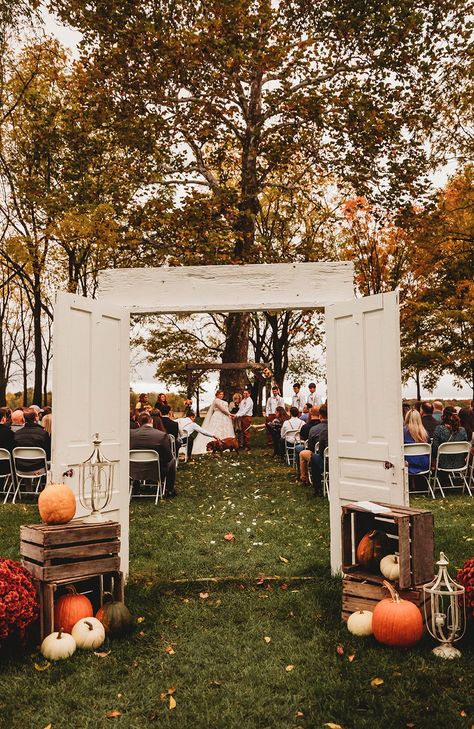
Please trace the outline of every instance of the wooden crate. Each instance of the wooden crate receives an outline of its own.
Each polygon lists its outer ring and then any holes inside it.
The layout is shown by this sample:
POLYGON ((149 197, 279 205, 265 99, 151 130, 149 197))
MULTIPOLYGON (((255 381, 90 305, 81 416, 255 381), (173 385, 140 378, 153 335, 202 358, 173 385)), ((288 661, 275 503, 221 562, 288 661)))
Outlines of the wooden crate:
POLYGON ((110 572, 103 574, 97 574, 72 580, 68 578, 52 582, 48 581, 34 580, 37 591, 40 608, 40 619, 39 624, 40 640, 42 640, 54 630, 54 602, 65 590, 66 585, 74 584, 78 593, 85 594, 91 600, 95 612, 102 606, 104 592, 110 592, 115 600, 124 601, 124 582, 122 572, 110 572))
POLYGON ((346 574, 362 571, 355 559, 356 549, 361 538, 368 532, 374 529, 385 532, 393 546, 391 551, 398 554, 400 567, 399 588, 405 589, 428 582, 434 578, 434 520, 431 511, 379 503, 379 505, 389 507, 389 512, 377 514, 368 511, 353 503, 342 505, 342 571, 346 574))
MULTIPOLYGON (((351 573, 343 577, 342 612, 342 618, 345 622, 351 614, 358 610, 366 610, 373 611, 377 603, 381 600, 390 596, 388 590, 382 585, 384 577, 373 575, 368 576, 364 573, 351 573)), ((410 588, 398 591, 401 598, 409 601, 413 603, 420 609, 425 624, 425 603, 430 616, 430 601, 423 592, 422 585, 417 585, 410 588)))
POLYGON ((36 580, 58 582, 64 580, 71 582, 79 578, 111 572, 118 572, 120 568, 120 524, 114 521, 92 524, 88 524, 79 519, 64 525, 49 525, 43 524, 22 526, 20 532, 20 550, 23 564, 36 580))

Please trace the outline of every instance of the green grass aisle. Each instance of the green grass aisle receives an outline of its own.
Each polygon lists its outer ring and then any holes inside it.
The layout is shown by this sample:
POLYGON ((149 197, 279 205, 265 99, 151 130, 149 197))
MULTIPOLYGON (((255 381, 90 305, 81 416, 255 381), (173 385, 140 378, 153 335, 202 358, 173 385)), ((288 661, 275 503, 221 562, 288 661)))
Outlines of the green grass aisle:
MULTIPOLYGON (((127 604, 140 621, 132 639, 110 643, 111 654, 101 657, 86 652, 42 671, 35 670, 38 655, 0 658, 0 727, 7 729, 78 729, 170 727, 177 729, 322 729, 332 723, 348 729, 434 729, 447 727, 470 729, 473 723, 474 647, 465 642, 461 661, 443 662, 431 656, 429 639, 409 652, 386 649, 369 640, 352 638, 340 620, 340 583, 329 574, 329 534, 327 501, 313 498, 305 488, 297 485, 290 469, 275 463, 264 449, 256 448, 251 453, 206 459, 178 469, 178 498, 155 507, 144 500, 131 506, 131 579, 127 589, 127 604), (373 678, 383 679, 379 686, 370 685, 373 678)), ((455 567, 472 554, 472 501, 455 495, 444 502, 418 499, 415 504, 434 509, 438 548, 444 548, 455 567)), ((18 559, 18 525, 38 520, 36 507, 19 505, 0 508, 0 554, 18 559)))

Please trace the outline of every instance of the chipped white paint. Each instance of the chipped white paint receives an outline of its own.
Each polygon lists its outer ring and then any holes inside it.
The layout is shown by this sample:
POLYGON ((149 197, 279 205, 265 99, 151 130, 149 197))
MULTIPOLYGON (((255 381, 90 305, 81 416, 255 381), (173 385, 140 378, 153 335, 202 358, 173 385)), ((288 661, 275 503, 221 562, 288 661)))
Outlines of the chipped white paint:
POLYGON ((266 310, 286 310, 323 308, 332 303, 353 299, 353 264, 349 262, 317 262, 319 263, 261 264, 120 269, 108 269, 99 274, 99 295, 102 301, 127 307, 132 314, 158 313, 228 312, 266 310))
POLYGON ((397 291, 333 305, 326 309, 327 355, 327 374, 329 445, 331 549, 331 566, 334 573, 341 567, 341 504, 361 500, 378 501, 401 505, 409 503, 405 488, 402 425, 402 399, 400 369, 399 311, 397 291))
MULTIPOLYGON (((93 434, 99 431, 102 441, 102 450, 107 458, 120 461, 115 470, 112 500, 104 513, 110 518, 121 523, 121 563, 123 572, 128 573, 129 529, 129 499, 128 460, 129 438, 129 348, 130 324, 128 310, 72 294, 58 292, 54 314, 53 365, 54 369, 53 392, 54 422, 52 432, 52 476, 55 481, 68 483, 78 496, 78 472, 76 467, 72 477, 62 477, 71 465, 81 463, 91 455, 93 434)), ((77 517, 87 514, 77 499, 77 517)))

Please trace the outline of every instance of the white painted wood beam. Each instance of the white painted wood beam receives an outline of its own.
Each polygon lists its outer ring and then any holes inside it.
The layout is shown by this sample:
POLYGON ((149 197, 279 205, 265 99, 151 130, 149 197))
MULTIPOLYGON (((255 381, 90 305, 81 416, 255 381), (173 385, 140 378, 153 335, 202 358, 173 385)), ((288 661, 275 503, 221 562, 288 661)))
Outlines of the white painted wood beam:
POLYGON ((103 270, 99 276, 99 296, 102 301, 128 308, 131 314, 221 312, 268 311, 310 309, 322 309, 330 304, 350 300, 354 297, 352 262, 318 262, 314 263, 251 264, 239 265, 112 269, 103 270))

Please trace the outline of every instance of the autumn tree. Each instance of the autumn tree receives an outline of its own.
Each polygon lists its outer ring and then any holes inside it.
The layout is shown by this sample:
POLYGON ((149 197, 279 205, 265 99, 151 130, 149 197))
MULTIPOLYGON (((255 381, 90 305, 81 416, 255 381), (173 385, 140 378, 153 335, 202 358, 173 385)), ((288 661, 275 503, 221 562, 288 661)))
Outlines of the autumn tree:
MULTIPOLYGON (((106 86, 118 116, 133 109, 138 123, 151 114, 161 121, 161 142, 175 152, 166 182, 172 185, 199 187, 212 199, 212 207, 231 229, 231 263, 257 261, 255 242, 262 195, 276 184, 295 185, 290 163, 295 154, 304 158, 307 167, 322 175, 331 173, 354 186, 358 193, 390 192, 405 200, 415 192, 415 184, 426 167, 425 134, 432 124, 432 97, 441 90, 433 71, 456 63, 464 38, 465 2, 423 0, 415 6, 403 1, 357 4, 350 0, 303 3, 296 0, 273 3, 268 0, 212 0, 206 3, 115 0, 50 0, 50 5, 67 22, 84 32, 83 49, 98 85, 106 86)), ((249 314, 232 314, 227 317, 224 361, 246 361, 250 324, 249 314)))

